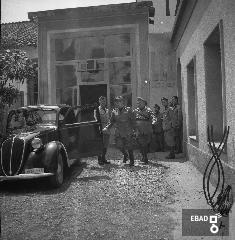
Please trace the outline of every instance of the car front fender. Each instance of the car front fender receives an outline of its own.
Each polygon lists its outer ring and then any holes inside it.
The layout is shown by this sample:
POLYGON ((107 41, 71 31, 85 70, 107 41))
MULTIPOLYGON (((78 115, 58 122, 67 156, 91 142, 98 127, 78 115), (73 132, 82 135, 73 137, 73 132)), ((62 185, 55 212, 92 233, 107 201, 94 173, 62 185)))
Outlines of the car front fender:
MULTIPOLYGON (((54 141, 47 144, 41 149, 36 150, 30 153, 27 162, 26 167, 28 168, 39 167, 38 165, 39 161, 45 169, 49 172, 55 172, 57 168, 57 159, 59 152, 64 151, 64 153, 63 157, 67 158, 67 154, 65 149, 64 148, 63 144, 57 141, 54 141)), ((65 159, 66 161, 67 164, 67 159, 65 159)))

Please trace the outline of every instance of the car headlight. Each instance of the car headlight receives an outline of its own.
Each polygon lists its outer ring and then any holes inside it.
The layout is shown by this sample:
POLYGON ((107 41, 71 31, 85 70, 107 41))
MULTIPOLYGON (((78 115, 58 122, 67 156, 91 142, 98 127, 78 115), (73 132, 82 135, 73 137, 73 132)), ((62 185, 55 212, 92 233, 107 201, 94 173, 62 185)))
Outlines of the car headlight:
POLYGON ((43 143, 42 145, 42 142, 40 138, 34 138, 31 143, 31 144, 34 149, 40 149, 38 148, 42 147, 43 143))

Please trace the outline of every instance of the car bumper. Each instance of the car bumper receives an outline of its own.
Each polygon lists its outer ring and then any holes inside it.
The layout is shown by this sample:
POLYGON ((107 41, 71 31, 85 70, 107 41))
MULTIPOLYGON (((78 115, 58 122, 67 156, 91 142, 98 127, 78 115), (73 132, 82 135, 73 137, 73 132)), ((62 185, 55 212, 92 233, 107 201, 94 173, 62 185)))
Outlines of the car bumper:
POLYGON ((34 179, 38 178, 49 177, 55 175, 52 173, 41 173, 39 174, 21 174, 13 176, 0 176, 0 182, 3 181, 17 180, 30 179, 34 179))

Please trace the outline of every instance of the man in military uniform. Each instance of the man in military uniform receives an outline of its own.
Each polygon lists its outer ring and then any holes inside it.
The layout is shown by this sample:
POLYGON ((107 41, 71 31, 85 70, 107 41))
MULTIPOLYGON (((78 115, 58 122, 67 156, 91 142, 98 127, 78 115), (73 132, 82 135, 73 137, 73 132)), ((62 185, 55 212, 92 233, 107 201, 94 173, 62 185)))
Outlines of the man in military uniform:
POLYGON ((128 151, 130 162, 129 166, 134 166, 133 144, 133 140, 134 132, 136 129, 136 123, 135 116, 133 112, 130 107, 126 107, 124 103, 124 100, 122 96, 120 96, 115 98, 115 103, 117 108, 116 108, 112 111, 110 120, 108 124, 103 130, 104 132, 108 131, 115 123, 116 130, 115 128, 115 137, 116 147, 120 149, 124 156, 124 161, 122 162, 126 162, 127 158, 126 154, 127 154, 128 151))
POLYGON ((173 120, 173 111, 171 107, 168 107, 168 99, 164 98, 161 99, 162 104, 164 107, 165 108, 162 114, 162 122, 164 134, 164 138, 166 143, 170 148, 170 152, 168 156, 165 157, 168 159, 174 159, 175 157, 175 134, 172 122, 173 120))
MULTIPOLYGON (((94 116, 97 121, 98 117, 98 112, 96 111, 99 111, 100 121, 101 121, 102 129, 108 124, 110 116, 109 115, 109 111, 106 107, 106 97, 102 96, 100 97, 99 98, 99 105, 98 109, 95 109, 94 112, 94 116)), ((106 154, 109 142, 109 140, 110 134, 106 131, 107 132, 103 132, 103 144, 104 146, 103 151, 101 156, 98 156, 98 164, 100 165, 109 164, 110 162, 106 160, 106 154)))
POLYGON ((156 119, 152 110, 148 107, 147 108, 146 103, 147 103, 143 98, 139 97, 137 99, 137 106, 138 106, 134 111, 136 119, 137 137, 137 142, 139 146, 141 154, 142 154, 142 161, 147 164, 148 162, 147 151, 148 153, 148 147, 151 141, 152 133, 153 133, 152 124, 156 124, 156 119))
POLYGON ((155 142, 157 146, 156 150, 159 151, 164 151, 164 137, 162 125, 162 113, 160 111, 160 106, 157 104, 155 104, 154 109, 154 114, 157 121, 155 125, 153 125, 153 131, 155 138, 155 142))
POLYGON ((173 96, 172 99, 172 104, 173 116, 172 125, 174 129, 175 133, 175 142, 176 146, 175 147, 176 153, 182 153, 182 146, 183 130, 182 125, 183 127, 183 122, 182 111, 180 106, 178 103, 178 98, 177 96, 173 96))

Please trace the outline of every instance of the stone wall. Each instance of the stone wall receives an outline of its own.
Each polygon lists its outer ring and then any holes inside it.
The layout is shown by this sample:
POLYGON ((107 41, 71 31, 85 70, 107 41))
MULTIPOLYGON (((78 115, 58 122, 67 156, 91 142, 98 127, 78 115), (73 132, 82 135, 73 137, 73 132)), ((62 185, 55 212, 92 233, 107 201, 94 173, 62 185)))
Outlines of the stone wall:
POLYGON ((150 64, 150 101, 149 106, 153 107, 155 103, 161 106, 161 98, 164 97, 170 99, 172 96, 177 95, 176 74, 175 55, 170 42, 170 33, 164 33, 160 34, 150 34, 149 38, 150 64))
MULTIPOLYGON (((176 59, 180 58, 181 66, 181 73, 183 108, 186 118, 186 127, 187 156, 198 168, 203 173, 205 169, 205 165, 211 155, 207 140, 207 125, 206 92, 205 50, 204 44, 215 28, 219 26, 220 30, 221 57, 222 61, 221 66, 222 73, 223 97, 224 125, 230 126, 230 133, 228 139, 226 152, 223 153, 221 157, 224 165, 226 184, 232 184, 233 194, 235 196, 235 107, 235 86, 234 82, 235 70, 235 37, 234 33, 235 23, 234 19, 235 3, 233 0, 198 0, 194 8, 186 28, 179 30, 183 32, 181 37, 177 37, 179 41, 173 42, 176 49, 176 59), (198 115, 197 119, 198 123, 198 140, 196 141, 189 138, 188 128, 189 124, 188 111, 188 100, 191 96, 188 96, 187 66, 194 57, 196 60, 197 107, 198 115)), ((229 237, 234 240, 235 229, 234 220, 230 228, 230 232, 234 234, 229 237)), ((216 183, 217 177, 214 172, 212 182, 216 183)), ((230 222, 235 218, 234 210, 230 222)), ((213 103, 216 105, 216 101, 213 103)))

